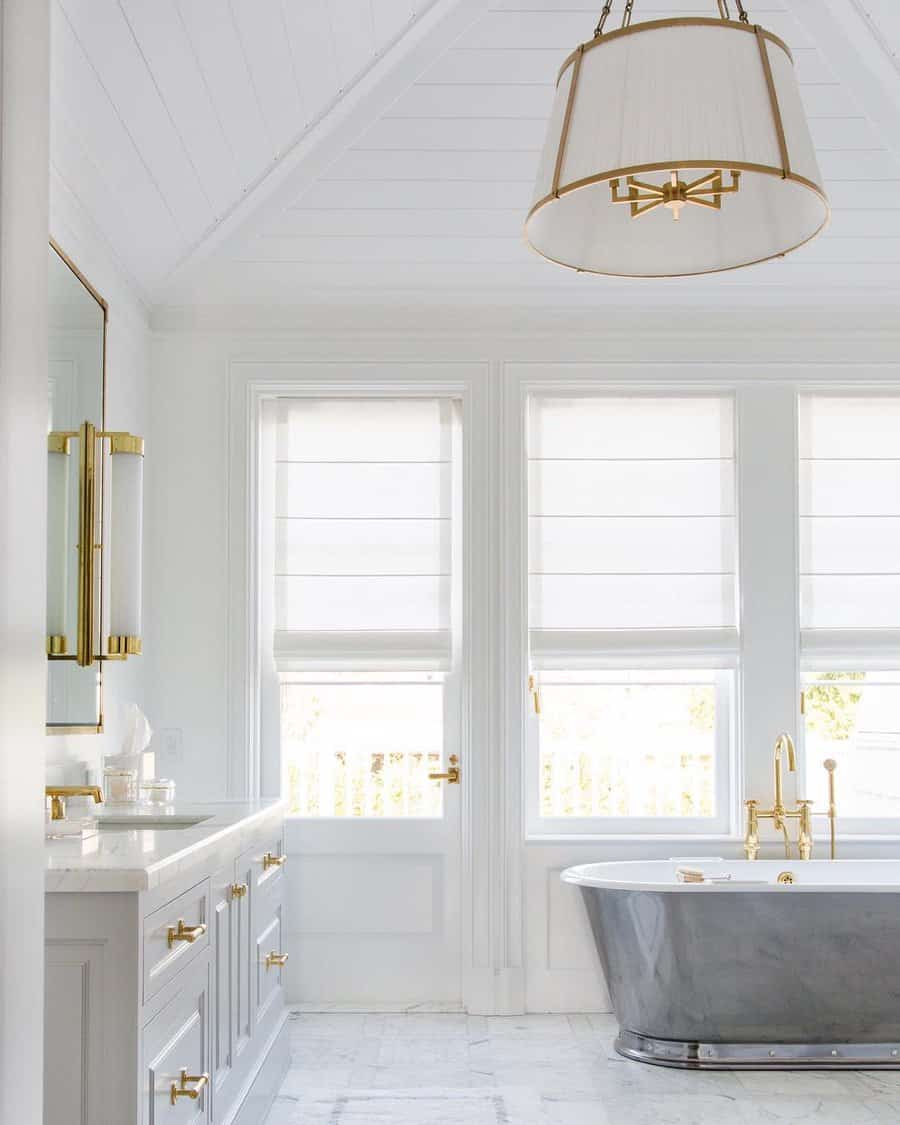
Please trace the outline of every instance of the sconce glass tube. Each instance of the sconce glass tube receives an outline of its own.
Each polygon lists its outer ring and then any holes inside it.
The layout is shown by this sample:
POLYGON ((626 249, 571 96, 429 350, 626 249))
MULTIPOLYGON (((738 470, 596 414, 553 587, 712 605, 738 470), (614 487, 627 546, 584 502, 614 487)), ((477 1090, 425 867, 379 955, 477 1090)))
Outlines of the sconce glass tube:
POLYGON ((65 655, 67 651, 67 631, 69 506, 68 502, 71 438, 68 433, 52 432, 48 435, 48 509, 47 542, 48 575, 47 586, 47 650, 49 655, 65 655))
POLYGON ((127 433, 112 433, 108 435, 110 442, 110 466, 109 583, 109 629, 108 656, 121 658, 142 653, 141 593, 142 583, 143 439, 127 433))

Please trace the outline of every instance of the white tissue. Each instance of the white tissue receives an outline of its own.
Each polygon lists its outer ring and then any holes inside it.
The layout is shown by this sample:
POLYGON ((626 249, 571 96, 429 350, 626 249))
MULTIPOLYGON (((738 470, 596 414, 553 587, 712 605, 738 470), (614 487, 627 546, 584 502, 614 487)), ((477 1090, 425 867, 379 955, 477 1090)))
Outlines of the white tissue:
POLYGON ((130 703, 125 706, 125 732, 123 738, 121 751, 116 755, 109 756, 104 759, 105 766, 120 769, 134 769, 140 778, 142 756, 151 742, 153 731, 148 719, 137 704, 130 703))

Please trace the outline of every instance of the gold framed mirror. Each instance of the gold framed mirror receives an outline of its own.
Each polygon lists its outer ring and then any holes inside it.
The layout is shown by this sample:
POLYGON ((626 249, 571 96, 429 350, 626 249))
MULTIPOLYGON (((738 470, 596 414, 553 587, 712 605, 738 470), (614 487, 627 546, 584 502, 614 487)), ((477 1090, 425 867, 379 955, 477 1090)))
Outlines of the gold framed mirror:
POLYGON ((48 407, 47 615, 47 734, 95 734, 103 732, 103 664, 86 658, 97 650, 95 606, 103 615, 102 552, 94 549, 101 540, 104 496, 103 460, 94 458, 94 442, 84 441, 88 425, 103 433, 106 423, 106 351, 108 304, 60 247, 51 240, 49 248, 48 407), (88 478, 93 495, 85 495, 81 482, 88 478))

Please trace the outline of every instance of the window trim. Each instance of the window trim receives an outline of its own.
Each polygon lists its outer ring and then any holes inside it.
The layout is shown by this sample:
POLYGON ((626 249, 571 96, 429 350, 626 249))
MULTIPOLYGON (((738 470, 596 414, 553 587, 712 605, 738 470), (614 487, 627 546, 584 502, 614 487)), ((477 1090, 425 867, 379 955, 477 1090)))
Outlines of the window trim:
MULTIPOLYGON (((539 775, 540 769, 539 718, 531 707, 525 725, 526 746, 524 771, 526 783, 525 840, 539 841, 549 837, 559 838, 571 836, 609 838, 669 839, 678 836, 703 840, 727 837, 734 821, 737 768, 737 742, 735 729, 737 678, 734 669, 719 668, 713 670, 716 693, 715 743, 716 747, 716 796, 717 815, 710 818, 688 817, 545 817, 540 814, 539 775)), ((676 670, 673 664, 664 669, 658 664, 645 664, 636 669, 620 663, 596 670, 649 671, 676 670)))
POLYGON ((624 385, 605 381, 593 381, 587 384, 523 383, 521 387, 521 451, 519 468, 524 505, 521 545, 525 608, 525 650, 529 670, 628 670, 707 669, 721 672, 717 690, 716 771, 717 816, 710 818, 652 817, 642 818, 550 818, 539 815, 539 727, 532 709, 528 708, 523 727, 522 817, 525 840, 538 841, 550 838, 653 839, 682 837, 703 840, 734 837, 739 820, 740 782, 739 673, 741 633, 740 610, 741 604, 739 450, 739 397, 737 388, 729 383, 624 385), (735 553, 735 626, 700 629, 531 630, 529 615, 529 412, 531 400, 543 396, 557 398, 673 398, 729 398, 733 425, 735 553))

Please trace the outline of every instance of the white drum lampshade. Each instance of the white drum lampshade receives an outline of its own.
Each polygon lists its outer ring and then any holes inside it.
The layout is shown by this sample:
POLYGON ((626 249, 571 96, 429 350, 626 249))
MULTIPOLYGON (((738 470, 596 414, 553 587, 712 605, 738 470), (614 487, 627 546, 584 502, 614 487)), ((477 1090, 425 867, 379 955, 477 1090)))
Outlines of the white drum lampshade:
POLYGON ((142 546, 143 440, 130 434, 113 434, 111 440, 109 587, 109 654, 118 656, 139 655, 142 650, 142 546))
POLYGON ((525 232, 527 241, 544 258, 579 271, 631 277, 685 276, 733 269, 784 255, 814 238, 827 224, 829 210, 788 47, 778 37, 749 23, 728 19, 692 17, 653 20, 602 33, 576 49, 563 64, 525 232))

